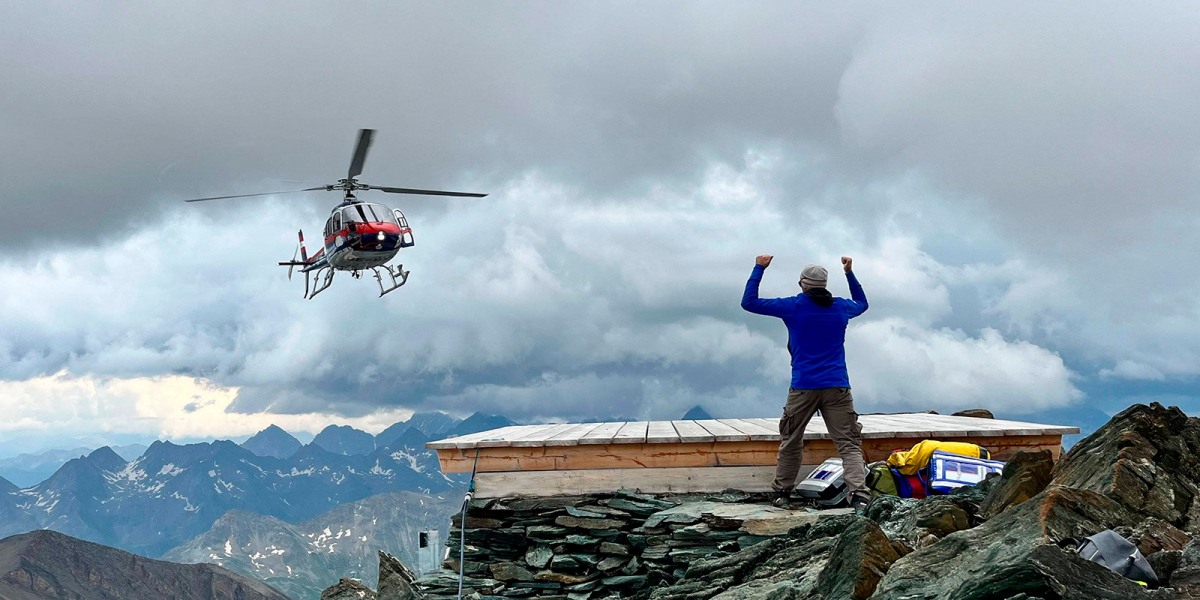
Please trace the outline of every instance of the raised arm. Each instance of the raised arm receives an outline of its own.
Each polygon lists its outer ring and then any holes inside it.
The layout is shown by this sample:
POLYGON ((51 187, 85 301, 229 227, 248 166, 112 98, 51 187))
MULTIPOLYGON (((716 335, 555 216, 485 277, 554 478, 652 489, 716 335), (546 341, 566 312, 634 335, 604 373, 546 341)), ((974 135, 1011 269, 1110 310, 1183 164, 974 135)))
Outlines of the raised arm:
POLYGON ((848 303, 849 305, 849 317, 853 318, 860 315, 868 309, 868 302, 862 287, 852 270, 852 259, 849 257, 842 257, 842 261, 851 293, 851 299, 848 303))
POLYGON ((741 303, 741 307, 748 312, 770 316, 782 316, 785 312, 787 299, 780 298, 774 299, 765 299, 759 298, 759 288, 762 277, 773 256, 768 255, 760 255, 756 260, 756 264, 747 282, 741 303))

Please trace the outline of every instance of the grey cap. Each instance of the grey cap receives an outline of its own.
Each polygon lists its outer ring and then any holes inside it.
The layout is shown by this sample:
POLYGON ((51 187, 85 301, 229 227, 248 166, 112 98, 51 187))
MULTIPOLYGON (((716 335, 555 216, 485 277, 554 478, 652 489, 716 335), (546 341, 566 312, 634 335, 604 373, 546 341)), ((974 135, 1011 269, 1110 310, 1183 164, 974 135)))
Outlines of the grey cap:
POLYGON ((822 288, 826 287, 828 278, 828 272, 824 267, 810 264, 802 269, 800 284, 803 289, 814 288, 822 288))

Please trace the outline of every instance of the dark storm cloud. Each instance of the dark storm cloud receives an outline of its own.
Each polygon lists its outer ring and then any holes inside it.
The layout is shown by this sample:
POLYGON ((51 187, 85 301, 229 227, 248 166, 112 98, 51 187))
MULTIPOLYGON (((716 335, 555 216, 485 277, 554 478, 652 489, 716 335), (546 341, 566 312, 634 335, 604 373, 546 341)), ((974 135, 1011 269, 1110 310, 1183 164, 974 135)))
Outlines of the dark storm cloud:
POLYGON ((357 127, 380 129, 363 181, 414 187, 492 186, 532 167, 599 190, 618 190, 640 181, 695 171, 709 158, 737 159, 750 139, 831 139, 834 135, 832 115, 837 83, 848 57, 847 37, 861 25, 832 11, 717 5, 533 5, 518 3, 338 7, 315 2, 282 10, 219 3, 215 5, 8 5, 0 29, 0 51, 8 58, 0 69, 8 93, 0 98, 0 114, 7 137, 0 159, 7 176, 4 194, 15 201, 3 232, 7 242, 29 239, 28 223, 49 205, 77 217, 61 224, 61 231, 86 239, 148 220, 180 198, 296 188, 331 182, 344 173, 357 127))
POLYGON ((236 410, 364 415, 382 406, 491 410, 525 418, 673 417, 697 402, 731 417, 774 413, 788 368, 779 323, 743 314, 736 305, 752 256, 777 253, 763 294, 791 295, 801 266, 853 253, 873 308, 851 333, 856 389, 869 408, 958 408, 1020 396, 1015 411, 1077 401, 1079 377, 1167 379, 1195 375, 1200 243, 1195 236, 1198 156, 1196 12, 1167 4, 1148 10, 1093 3, 1086 12, 1039 4, 832 7, 786 3, 487 3, 441 4, 7 5, 0 9, 0 97, 1 287, 0 378, 14 381, 64 371, 81 376, 131 378, 178 372, 239 389, 236 410), (342 177, 359 127, 379 129, 362 180, 372 184, 490 191, 485 201, 387 196, 411 215, 419 245, 402 260, 415 272, 410 285, 381 302, 370 282, 340 278, 318 301, 306 302, 273 263, 291 254, 296 226, 318 230, 335 194, 182 205, 181 198, 309 187, 342 177), (1113 278, 1135 282, 1130 293, 1110 293, 1113 278))

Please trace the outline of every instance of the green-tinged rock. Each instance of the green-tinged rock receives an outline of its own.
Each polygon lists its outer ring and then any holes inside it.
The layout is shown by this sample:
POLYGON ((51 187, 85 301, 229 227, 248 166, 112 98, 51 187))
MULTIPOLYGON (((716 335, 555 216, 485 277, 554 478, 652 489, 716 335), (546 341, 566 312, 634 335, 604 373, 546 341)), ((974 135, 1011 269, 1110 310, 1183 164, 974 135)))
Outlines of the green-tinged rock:
POLYGON ((566 511, 567 515, 582 518, 592 518, 601 519, 609 515, 597 511, 593 511, 586 509, 577 508, 573 506, 567 506, 566 511))
POLYGON ((628 546, 611 542, 602 542, 599 546, 599 553, 604 554, 622 556, 630 556, 630 550, 628 546))
POLYGON ((1042 545, 1031 550, 1030 560, 1035 570, 1043 575, 1050 588, 1064 600, 1129 600, 1134 599, 1163 600, 1176 598, 1176 593, 1166 590, 1150 590, 1098 564, 1085 559, 1073 552, 1066 551, 1055 545, 1042 545))
POLYGON ((609 557, 600 561, 596 566, 597 569, 607 574, 617 570, 623 567, 627 563, 628 559, 621 557, 609 557))
POLYGON ((587 582, 578 584, 566 585, 563 590, 570 592, 588 592, 596 590, 602 586, 602 582, 597 579, 594 579, 587 582))
POLYGON ((544 525, 539 525, 526 528, 525 534, 528 538, 541 541, 558 541, 563 539, 568 533, 569 529, 563 527, 544 525))
POLYGON ((582 518, 565 515, 556 518, 555 522, 558 526, 585 529, 595 529, 599 530, 616 529, 620 529, 626 526, 627 522, 623 520, 600 518, 582 518))
POLYGON ((554 582, 569 586, 577 585, 595 580, 599 575, 595 573, 583 574, 573 574, 557 572, 552 570, 539 571, 535 576, 538 581, 545 581, 554 582))
POLYGON ((495 507, 515 512, 540 513, 555 509, 560 509, 581 504, 592 501, 592 498, 576 496, 554 496, 552 497, 522 498, 505 498, 496 502, 495 507))
POLYGON ((539 569, 545 568, 549 563, 553 556, 553 552, 549 547, 542 545, 536 545, 529 548, 525 554, 525 561, 530 566, 539 569))
POLYGON ((740 549, 745 549, 772 538, 765 536, 754 536, 742 535, 737 538, 737 543, 740 549))
POLYGON ((873 594, 880 579, 900 556, 890 541, 875 523, 865 518, 853 518, 847 525, 843 533, 839 535, 825 567, 818 576, 816 588, 827 598, 844 598, 850 600, 864 600, 873 594))
POLYGON ((626 519, 632 516, 630 513, 616 508, 595 503, 583 505, 577 507, 578 509, 599 514, 603 516, 626 519))
POLYGON ((1101 530, 1138 522, 1139 518, 1117 502, 1093 492, 1065 488, 1051 487, 1031 500, 1008 510, 975 528, 953 533, 931 545, 917 550, 895 562, 879 584, 876 593, 880 598, 921 598, 927 600, 990 600, 1024 593, 1044 596, 1050 592, 1045 580, 1032 566, 1030 555, 1034 547, 1068 538, 1086 536, 1101 530))
POLYGON ((632 576, 624 575, 602 578, 601 580, 604 586, 612 588, 622 588, 639 589, 643 587, 647 584, 647 576, 643 575, 636 575, 632 576))
POLYGON ((625 512, 634 517, 641 518, 645 518, 665 508, 655 504, 634 501, 623 498, 614 498, 603 502, 605 506, 625 512))
POLYGON ((499 581, 508 582, 532 581, 535 579, 534 574, 523 566, 516 563, 508 562, 500 562, 489 565, 489 568, 493 578, 499 581))
POLYGON ((562 588, 562 584, 556 582, 542 581, 522 581, 510 584, 510 587, 514 589, 550 590, 559 590, 562 588))
POLYGON ((592 547, 598 545, 599 541, 593 537, 586 535, 572 534, 567 536, 562 540, 569 545, 592 547))
POLYGON ((641 560, 637 556, 633 556, 625 565, 621 570, 622 573, 626 575, 634 575, 640 572, 642 568, 641 560))
POLYGON ((1053 470, 1053 483, 1101 493, 1146 516, 1162 519, 1186 531, 1200 526, 1200 481, 1200 419, 1189 417, 1176 407, 1166 408, 1156 402, 1149 405, 1134 405, 1116 416, 1090 436, 1074 445, 1053 470))
POLYGON ((710 494, 705 496, 706 500, 710 501, 728 503, 744 503, 753 498, 753 494, 738 490, 729 489, 717 494, 710 494))
MULTIPOLYGON (((642 494, 627 489, 623 489, 618 491, 616 499, 624 499, 655 506, 662 510, 678 503, 661 499, 654 496, 642 494)), ((613 506, 610 501, 609 506, 613 506)))

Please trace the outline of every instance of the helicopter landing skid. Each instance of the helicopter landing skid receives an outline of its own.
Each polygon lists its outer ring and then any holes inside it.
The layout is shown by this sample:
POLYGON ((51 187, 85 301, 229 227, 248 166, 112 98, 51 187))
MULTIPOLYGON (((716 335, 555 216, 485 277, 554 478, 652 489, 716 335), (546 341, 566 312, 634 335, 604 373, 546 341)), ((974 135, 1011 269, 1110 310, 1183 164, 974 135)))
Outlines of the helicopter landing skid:
POLYGON ((306 273, 306 282, 305 299, 312 299, 321 292, 329 288, 332 282, 335 272, 334 268, 324 267, 315 272, 312 276, 321 283, 310 293, 308 292, 309 284, 309 275, 311 274, 306 273))
POLYGON ((394 267, 387 265, 380 267, 375 267, 372 269, 380 286, 381 292, 380 297, 381 297, 397 289, 406 283, 410 272, 403 270, 403 265, 398 265, 394 267), (391 280, 391 287, 385 288, 382 274, 380 272, 381 267, 387 273, 391 280))

